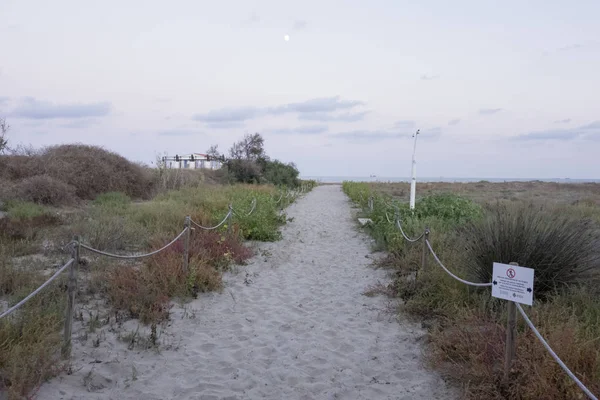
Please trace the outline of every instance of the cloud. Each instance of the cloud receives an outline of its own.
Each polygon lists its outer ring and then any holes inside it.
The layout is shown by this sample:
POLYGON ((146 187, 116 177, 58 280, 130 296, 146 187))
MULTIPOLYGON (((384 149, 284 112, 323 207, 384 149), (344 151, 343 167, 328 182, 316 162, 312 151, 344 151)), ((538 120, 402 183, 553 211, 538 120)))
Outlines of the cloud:
POLYGON ((394 126, 396 128, 405 129, 403 128, 410 129, 415 128, 416 126, 416 122, 412 120, 400 120, 395 123, 394 126))
POLYGON ((504 110, 501 108, 493 108, 495 109, 483 108, 485 109, 480 109, 479 112, 480 115, 492 115, 500 112, 504 110))
POLYGON ((227 108, 211 111, 205 114, 197 114, 192 117, 194 120, 203 122, 212 123, 235 122, 241 122, 258 117, 262 113, 261 109, 254 107, 242 107, 240 108, 227 108))
MULTIPOLYGON (((214 110, 204 114, 195 114, 192 119, 203 122, 208 123, 241 122, 264 116, 275 116, 295 113, 299 114, 301 119, 310 119, 309 114, 316 114, 318 118, 322 118, 324 113, 329 113, 344 110, 348 110, 365 104, 361 101, 347 100, 341 100, 339 96, 334 97, 318 98, 308 100, 303 102, 283 104, 279 106, 262 108, 252 107, 226 108, 218 110, 214 110)), ((356 117, 345 116, 341 118, 358 118, 356 117)))
POLYGON ((460 119, 452 119, 454 120, 450 120, 448 123, 449 126, 454 126, 458 125, 461 121, 460 119))
POLYGON ((97 123, 98 122, 92 119, 76 119, 61 125, 61 127, 71 129, 82 129, 87 128, 97 123))
POLYGON ((0 105, 7 103, 11 99, 8 97, 4 96, 0 96, 0 105))
POLYGON ((365 111, 363 112, 349 113, 345 113, 336 115, 330 114, 324 112, 306 113, 300 114, 298 118, 301 120, 317 121, 326 122, 332 121, 347 122, 354 122, 358 121, 363 120, 365 116, 370 112, 365 111))
POLYGON ((215 129, 233 129, 242 128, 246 125, 242 122, 232 121, 225 121, 223 122, 217 122, 209 123, 206 125, 208 128, 215 129))
POLYGON ((411 136, 407 134, 401 134, 397 132, 382 130, 356 130, 352 131, 342 132, 330 135, 331 138, 338 139, 342 139, 354 142, 364 143, 365 142, 377 142, 387 140, 403 138, 408 138, 411 136))
POLYGON ((299 31, 302 30, 306 29, 307 25, 307 21, 303 20, 295 20, 293 26, 293 30, 299 31))
POLYGON ((570 129, 554 129, 532 132, 516 136, 514 139, 519 140, 534 141, 541 140, 539 141, 548 140, 561 140, 565 141, 579 139, 600 139, 600 121, 595 121, 585 125, 570 129))
POLYGON ((330 112, 341 110, 350 109, 364 104, 363 102, 350 100, 342 101, 338 95, 333 97, 321 98, 317 98, 298 103, 291 103, 273 108, 268 109, 267 112, 274 115, 289 113, 307 113, 330 112))
POLYGON ((183 136, 204 135, 204 132, 196 130, 188 129, 173 129, 171 130, 167 130, 158 132, 159 137, 160 136, 183 136))
POLYGON ((251 25, 256 24, 260 22, 260 18, 256 13, 252 13, 249 17, 249 18, 243 21, 242 24, 245 25, 251 25))
POLYGON ((581 49, 585 46, 581 44, 572 44, 562 47, 558 48, 557 51, 569 51, 581 49))
POLYGON ((571 121, 570 117, 569 119, 566 119, 554 121, 555 124, 566 124, 571 122, 571 121))
POLYGON ((327 125, 315 125, 311 126, 305 126, 293 128, 285 128, 270 130, 266 133, 279 134, 285 135, 288 134, 313 135, 320 134, 325 132, 329 129, 327 125))
POLYGON ((442 133, 442 128, 440 127, 433 127, 435 128, 431 128, 425 129, 420 131, 419 136, 425 139, 430 139, 439 137, 442 133))
POLYGON ((600 130, 600 121, 595 121, 591 123, 580 127, 580 129, 585 130, 600 130))
POLYGON ((428 75, 424 74, 419 78, 422 80, 434 80, 440 78, 440 75, 428 75))
POLYGON ((77 118, 100 117, 110 114, 111 104, 107 102, 92 103, 84 104, 56 104, 44 101, 40 101, 30 97, 23 100, 10 114, 11 116, 28 119, 36 119, 77 118))

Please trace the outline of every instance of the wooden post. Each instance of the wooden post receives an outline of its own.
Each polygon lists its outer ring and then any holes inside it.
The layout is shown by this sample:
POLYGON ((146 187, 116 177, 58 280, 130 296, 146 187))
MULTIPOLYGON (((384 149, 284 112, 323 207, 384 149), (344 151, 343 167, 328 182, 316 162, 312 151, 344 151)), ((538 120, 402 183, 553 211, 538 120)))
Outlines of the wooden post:
POLYGON ((422 261, 422 271, 425 271, 427 267, 427 262, 428 248, 426 242, 428 238, 430 232, 428 227, 425 227, 425 230, 423 238, 423 242, 422 261))
POLYGON ((75 235, 72 250, 72 258, 73 260, 69 268, 68 284, 67 291, 67 307, 65 315, 64 333, 63 342, 62 355, 65 359, 70 357, 71 349, 72 326, 74 309, 75 292, 77 283, 76 276, 76 268, 78 268, 80 255, 80 237, 75 235))
MULTIPOLYGON (((516 309, 516 303, 512 301, 508 301, 507 308, 507 315, 508 313, 507 321, 505 351, 504 376, 505 381, 508 379, 510 371, 511 366, 516 354, 516 322, 517 318, 516 309)), ((518 266, 518 263, 511 262, 510 265, 518 266)))
POLYGON ((232 206, 230 203, 229 208, 229 214, 227 224, 227 230, 228 234, 231 234, 232 230, 232 218, 233 214, 232 210, 232 206))
POLYGON ((188 271, 189 263, 189 251, 190 241, 191 229, 190 216, 186 216, 185 219, 184 226, 186 229, 185 237, 184 242, 184 257, 183 268, 185 273, 189 272, 188 271))

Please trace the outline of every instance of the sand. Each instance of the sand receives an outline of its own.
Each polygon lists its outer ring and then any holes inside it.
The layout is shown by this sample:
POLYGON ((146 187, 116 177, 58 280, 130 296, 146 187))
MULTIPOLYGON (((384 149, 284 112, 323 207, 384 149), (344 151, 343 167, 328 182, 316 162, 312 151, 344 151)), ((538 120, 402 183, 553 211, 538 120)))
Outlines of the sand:
MULTIPOLYGON (((74 340, 72 374, 64 374, 43 385, 38 392, 38 399, 338 399, 453 399, 458 398, 437 374, 423 367, 421 345, 424 331, 390 312, 389 300, 383 296, 368 297, 362 294, 370 285, 389 280, 385 271, 373 269, 369 237, 359 231, 349 202, 339 186, 320 186, 290 206, 286 213, 292 220, 283 229, 283 241, 258 244, 257 254, 247 266, 225 276, 226 286, 222 293, 204 294, 184 306, 174 306, 170 325, 159 332, 159 349, 128 349, 121 337, 136 329, 137 321, 129 321, 122 326, 106 326, 93 333, 85 334, 85 326, 78 323, 80 340, 74 340)), ((140 329, 142 337, 147 337, 148 329, 140 329)))

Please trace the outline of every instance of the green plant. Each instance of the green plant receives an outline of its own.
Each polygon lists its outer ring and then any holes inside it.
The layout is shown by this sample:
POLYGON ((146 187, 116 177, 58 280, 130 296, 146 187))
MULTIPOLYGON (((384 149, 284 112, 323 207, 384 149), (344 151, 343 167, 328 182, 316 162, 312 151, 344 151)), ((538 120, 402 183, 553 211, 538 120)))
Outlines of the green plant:
POLYGON ((124 193, 120 192, 105 192, 107 193, 102 193, 97 196, 94 201, 94 205, 111 209, 126 209, 130 205, 131 201, 130 197, 124 193))
POLYGON ((13 202, 7 203, 7 211, 10 218, 22 220, 31 219, 49 214, 48 210, 42 206, 32 202, 20 201, 15 201, 13 202))
POLYGON ((509 206, 500 204, 491 207, 483 220, 472 222, 459 231, 464 238, 465 263, 470 276, 482 282, 491 281, 493 262, 509 263, 514 262, 535 270, 534 296, 543 297, 561 288, 575 284, 600 280, 600 231, 598 225, 589 220, 573 218, 567 214, 555 212, 551 209, 530 204, 509 206))

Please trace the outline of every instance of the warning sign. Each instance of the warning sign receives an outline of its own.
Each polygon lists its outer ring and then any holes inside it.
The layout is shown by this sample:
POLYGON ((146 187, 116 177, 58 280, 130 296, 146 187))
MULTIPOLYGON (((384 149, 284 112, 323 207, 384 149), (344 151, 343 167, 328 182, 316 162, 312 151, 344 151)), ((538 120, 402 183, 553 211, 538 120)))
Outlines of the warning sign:
POLYGON ((493 263, 492 296, 499 298, 529 305, 532 305, 533 297, 534 269, 499 263, 493 263))

